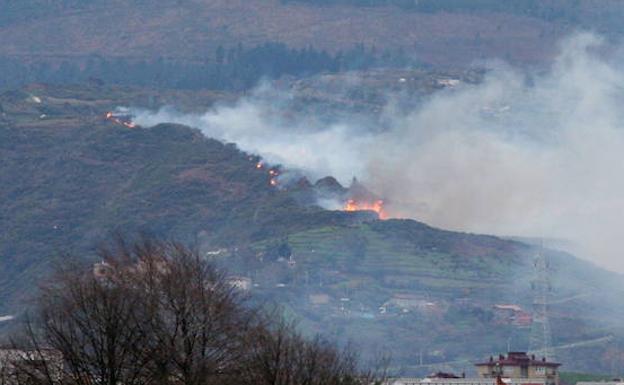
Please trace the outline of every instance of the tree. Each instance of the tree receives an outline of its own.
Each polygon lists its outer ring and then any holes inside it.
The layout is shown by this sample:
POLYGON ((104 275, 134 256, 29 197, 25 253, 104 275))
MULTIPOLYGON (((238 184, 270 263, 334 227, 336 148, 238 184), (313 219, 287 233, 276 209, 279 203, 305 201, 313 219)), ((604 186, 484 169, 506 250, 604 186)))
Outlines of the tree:
POLYGON ((166 385, 255 384, 314 385, 318 384, 339 385, 354 384, 361 380, 355 355, 319 338, 307 339, 275 312, 268 313, 253 307, 228 282, 223 273, 195 251, 175 242, 145 240, 131 244, 120 241, 112 248, 102 249, 99 254, 103 262, 93 267, 71 263, 57 272, 42 288, 33 317, 26 322, 22 339, 13 338, 13 347, 19 364, 11 374, 18 384, 127 385, 158 384, 166 385))
POLYGON ((139 267, 135 279, 139 283, 140 291, 145 294, 143 304, 147 316, 143 323, 144 333, 150 336, 151 354, 155 377, 164 382, 198 385, 216 382, 219 377, 236 372, 241 358, 245 351, 243 336, 254 328, 254 311, 244 305, 244 300, 226 280, 224 276, 197 253, 177 243, 158 243, 148 242, 134 249, 139 261, 139 267))
POLYGON ((282 318, 278 311, 266 321, 266 327, 251 335, 252 339, 248 343, 249 348, 240 378, 241 384, 258 385, 321 385, 330 384, 334 385, 369 384, 373 383, 373 376, 369 374, 364 374, 358 371, 357 360, 353 351, 349 349, 339 350, 334 345, 319 337, 312 339, 307 339, 297 332, 295 324, 282 318))
MULTIPOLYGON (((148 358, 140 347, 148 343, 148 337, 141 326, 142 315, 140 305, 143 299, 128 281, 116 276, 96 276, 72 264, 68 267, 59 270, 52 281, 42 288, 35 317, 27 322, 24 337, 28 349, 39 352, 47 348, 52 348, 63 356, 63 377, 78 385, 102 384, 111 385, 125 384, 137 385, 146 383, 146 371, 148 358)), ((49 366, 44 366, 34 370, 31 364, 17 368, 23 378, 36 379, 45 379, 38 382, 50 383, 52 378, 41 371, 49 371, 49 366)))

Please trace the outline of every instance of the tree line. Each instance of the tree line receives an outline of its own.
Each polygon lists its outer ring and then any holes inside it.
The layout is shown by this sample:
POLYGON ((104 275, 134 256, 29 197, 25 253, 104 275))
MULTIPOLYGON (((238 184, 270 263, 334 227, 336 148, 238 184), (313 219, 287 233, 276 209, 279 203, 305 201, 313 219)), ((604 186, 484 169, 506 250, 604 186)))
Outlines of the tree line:
POLYGON ((207 385, 211 384, 332 385, 371 384, 382 380, 381 371, 361 370, 354 349, 343 349, 320 337, 306 337, 298 331, 294 323, 285 319, 280 312, 256 305, 229 283, 224 274, 196 252, 178 243, 145 240, 131 244, 121 241, 116 246, 101 250, 99 254, 103 261, 95 270, 83 264, 68 263, 43 285, 34 310, 24 321, 24 328, 11 336, 10 345, 16 352, 28 352, 0 364, 2 383, 11 384, 134 385, 161 384, 207 385))
POLYGON ((301 48, 292 48, 282 43, 268 42, 255 47, 245 48, 240 44, 233 47, 218 46, 206 60, 184 60, 161 58, 145 59, 92 56, 82 60, 70 59, 58 62, 44 61, 30 63, 19 58, 7 57, 0 57, 0 88, 13 87, 34 82, 65 84, 84 82, 90 80, 113 84, 189 89, 245 90, 255 86, 261 78, 278 78, 285 75, 301 76, 386 66, 402 67, 410 63, 410 59, 403 50, 379 50, 359 44, 347 50, 331 53, 313 47, 301 48))

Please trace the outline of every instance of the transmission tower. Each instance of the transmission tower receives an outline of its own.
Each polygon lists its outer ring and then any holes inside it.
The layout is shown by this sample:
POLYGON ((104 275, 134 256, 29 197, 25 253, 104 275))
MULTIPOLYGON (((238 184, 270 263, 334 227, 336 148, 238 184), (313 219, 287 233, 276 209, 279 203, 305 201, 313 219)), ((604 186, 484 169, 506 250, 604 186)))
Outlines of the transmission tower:
POLYGON ((534 261, 534 278, 532 282, 533 305, 532 314, 533 319, 530 334, 529 349, 531 353, 544 357, 549 361, 553 361, 556 359, 552 345, 552 338, 548 312, 548 308, 549 294, 552 289, 550 279, 549 267, 549 262, 541 247, 534 261))

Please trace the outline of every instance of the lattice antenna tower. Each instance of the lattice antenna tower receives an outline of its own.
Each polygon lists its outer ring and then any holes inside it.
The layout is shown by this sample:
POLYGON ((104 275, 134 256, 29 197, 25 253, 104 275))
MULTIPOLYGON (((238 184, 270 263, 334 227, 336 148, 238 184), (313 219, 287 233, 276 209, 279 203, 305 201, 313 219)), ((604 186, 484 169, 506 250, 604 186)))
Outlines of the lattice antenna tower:
POLYGON ((552 288, 550 278, 550 270, 549 261, 543 250, 543 246, 540 245, 539 250, 534 261, 534 278, 531 284, 532 286, 533 303, 532 316, 533 317, 530 335, 529 347, 529 351, 533 354, 544 357, 549 361, 553 361, 556 359, 552 343, 552 337, 549 318, 548 306, 550 294, 552 288))

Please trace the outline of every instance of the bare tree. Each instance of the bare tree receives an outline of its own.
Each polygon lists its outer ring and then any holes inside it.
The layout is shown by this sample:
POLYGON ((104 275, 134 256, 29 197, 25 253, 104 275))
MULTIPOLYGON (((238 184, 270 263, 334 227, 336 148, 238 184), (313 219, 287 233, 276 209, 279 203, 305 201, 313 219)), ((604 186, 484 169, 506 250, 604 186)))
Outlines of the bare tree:
POLYGON ((139 258, 140 268, 136 278, 145 294, 144 301, 147 316, 142 326, 151 339, 150 344, 155 376, 163 382, 196 385, 208 384, 236 371, 244 352, 245 335, 254 327, 255 313, 250 307, 244 305, 245 300, 227 282, 223 275, 195 252, 177 243, 158 243, 148 242, 137 247, 135 253, 139 258))
POLYGON ((128 385, 205 385, 220 384, 289 385, 333 385, 370 384, 375 377, 369 373, 364 375, 358 369, 356 356, 350 348, 342 350, 322 338, 308 339, 299 333, 293 323, 286 322, 279 312, 262 312, 248 305, 247 301, 228 283, 223 274, 196 252, 178 243, 146 240, 129 245, 121 240, 116 247, 101 250, 100 255, 104 262, 96 270, 71 264, 60 270, 42 289, 33 318, 26 323, 23 345, 28 348, 17 366, 17 384, 128 385), (47 359, 57 354, 61 358, 47 359))
POLYGON ((341 385, 364 384, 368 385, 382 381, 385 374, 380 371, 361 371, 358 367, 357 354, 350 348, 339 349, 335 344, 320 337, 310 339, 305 337, 298 332, 295 323, 286 321, 279 313, 273 311, 265 322, 265 328, 259 330, 254 334, 249 334, 248 352, 239 381, 244 384, 255 385, 341 385))
MULTIPOLYGON (((141 295, 128 281, 116 276, 97 277, 90 270, 72 265, 66 268, 60 269, 50 282, 42 287, 34 319, 26 321, 26 342, 31 350, 40 352, 44 349, 53 349, 63 356, 63 378, 74 384, 138 385, 146 383, 144 373, 148 361, 141 349, 148 337, 140 327, 142 314, 140 310, 141 295)), ((21 370, 22 376, 50 380, 51 376, 34 375, 32 365, 25 365, 21 370)), ((38 371, 48 370, 49 365, 40 365, 38 371)))

